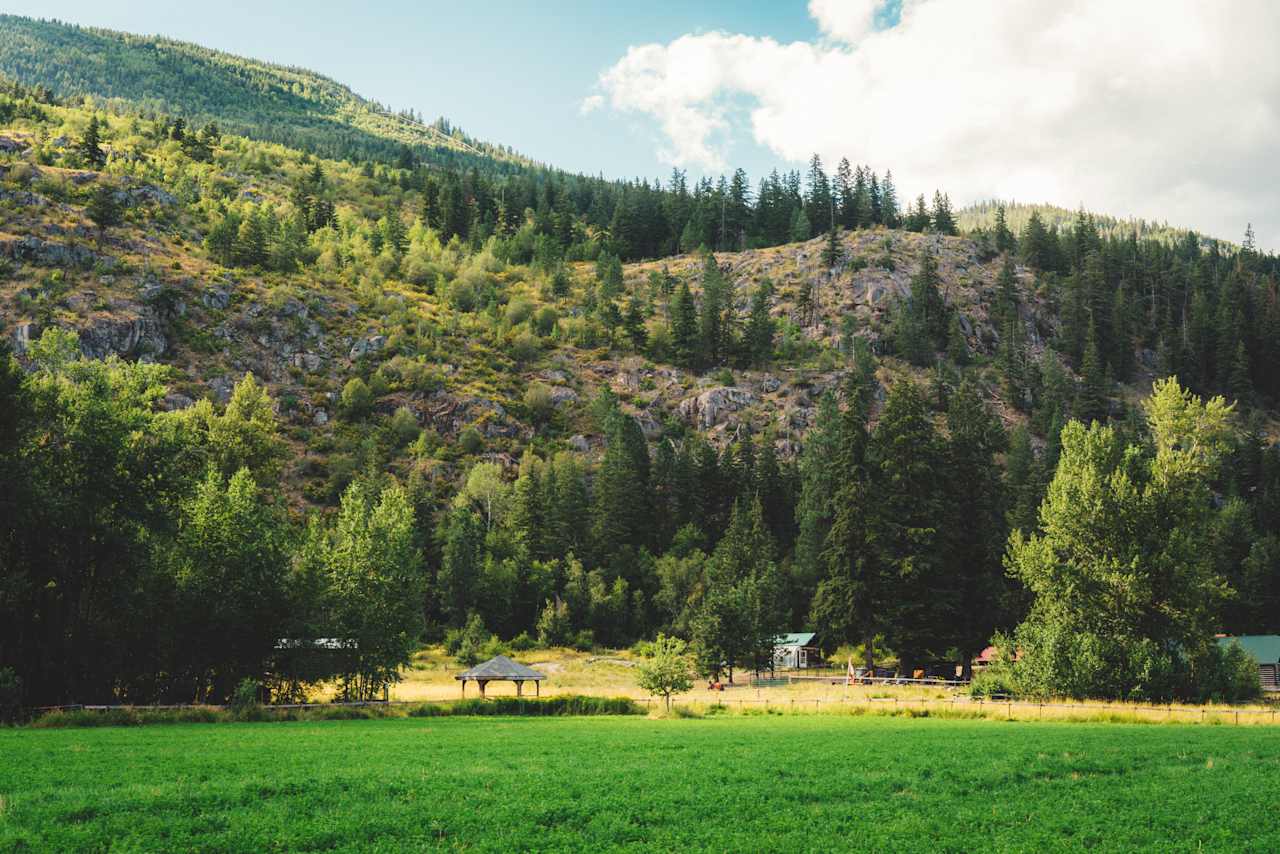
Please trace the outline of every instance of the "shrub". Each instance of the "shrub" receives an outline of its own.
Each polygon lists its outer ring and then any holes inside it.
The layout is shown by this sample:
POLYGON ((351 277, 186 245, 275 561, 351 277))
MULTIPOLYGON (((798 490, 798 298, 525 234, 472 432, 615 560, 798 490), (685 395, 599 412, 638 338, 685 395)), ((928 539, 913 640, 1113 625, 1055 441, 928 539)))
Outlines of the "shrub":
POLYGON ((459 447, 464 454, 473 455, 479 452, 484 446, 484 438, 477 428, 473 426, 469 426, 463 430, 459 436, 458 443, 459 447))
POLYGON ((358 377, 354 377, 346 383, 340 395, 340 406, 349 418, 359 418, 367 414, 372 405, 373 393, 367 384, 358 377))
POLYGON ((574 716, 643 714, 644 710, 630 698, 620 697, 615 698, 574 695, 541 699, 514 697, 502 697, 483 700, 471 699, 458 701, 449 708, 448 714, 454 716, 574 716))
POLYGON ((536 312, 533 316, 532 325, 537 334, 544 337, 551 335, 554 332, 559 319, 559 315, 553 308, 547 307, 543 307, 536 312))
POLYGON ((396 440, 398 445, 402 447, 412 442, 418 437, 420 430, 416 416, 412 410, 405 406, 401 406, 395 412, 390 421, 390 429, 396 440))
POLYGON ((529 651, 538 648, 538 643, 527 631, 523 631, 508 643, 510 650, 517 652, 529 651))
POLYGON ((0 723, 8 723, 17 720, 21 717, 23 708, 23 688, 21 679, 12 668, 0 668, 0 723))
POLYGON ((1262 694, 1257 661, 1236 640, 1225 646, 1214 643, 1210 646, 1204 659, 1194 664, 1190 671, 1194 682, 1195 694, 1200 701, 1227 702, 1233 703, 1257 700, 1262 694))
POLYGON ((546 384, 534 382, 526 389, 523 400, 531 418, 538 423, 545 423, 550 417, 554 410, 554 406, 551 395, 551 390, 546 384))
POLYGON ((537 336, 530 332, 524 331, 513 336, 509 345, 509 351, 511 356, 517 363, 522 365, 527 364, 535 359, 541 351, 541 343, 537 336))
POLYGON ((228 705, 231 711, 237 718, 244 719, 253 715, 259 707, 260 703, 261 685, 258 681, 251 678, 244 678, 237 685, 233 692, 228 705))
POLYGON ((488 631, 479 615, 473 612, 469 616, 464 626, 460 629, 450 630, 446 635, 444 643, 446 651, 453 655, 458 664, 467 667, 473 666, 483 660, 482 654, 487 645, 496 638, 488 631))
POLYGON ((512 299, 508 304, 506 308, 505 317, 508 326, 513 327, 525 322, 534 314, 534 305, 530 300, 523 298, 512 299))
POLYGON ((548 601, 538 619, 536 628, 540 644, 546 646, 564 646, 569 644, 573 641, 571 613, 568 604, 558 598, 554 601, 548 601))

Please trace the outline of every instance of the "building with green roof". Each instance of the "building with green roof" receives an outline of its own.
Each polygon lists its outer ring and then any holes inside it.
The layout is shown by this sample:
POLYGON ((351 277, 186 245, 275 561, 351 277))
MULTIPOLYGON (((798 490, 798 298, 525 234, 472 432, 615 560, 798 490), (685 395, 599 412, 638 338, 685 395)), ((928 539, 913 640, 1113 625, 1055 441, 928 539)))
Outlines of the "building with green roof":
POLYGON ((1217 638, 1219 645, 1228 646, 1235 641, 1258 662, 1260 679, 1264 692, 1280 692, 1280 635, 1245 635, 1243 636, 1225 636, 1217 638))

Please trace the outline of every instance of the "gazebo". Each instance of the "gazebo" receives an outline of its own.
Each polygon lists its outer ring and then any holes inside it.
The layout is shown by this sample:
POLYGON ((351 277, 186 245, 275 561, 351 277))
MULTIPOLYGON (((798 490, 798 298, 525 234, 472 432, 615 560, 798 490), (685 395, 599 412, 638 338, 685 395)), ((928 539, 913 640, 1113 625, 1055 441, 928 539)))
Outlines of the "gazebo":
POLYGON ((535 696, 540 696, 540 681, 546 678, 543 674, 502 655, 498 655, 491 659, 459 674, 455 678, 461 682, 463 696, 465 697, 465 688, 468 681, 474 681, 479 685, 480 695, 484 697, 487 683, 491 681, 511 681, 515 683, 517 696, 521 696, 523 684, 531 680, 535 685, 535 696))

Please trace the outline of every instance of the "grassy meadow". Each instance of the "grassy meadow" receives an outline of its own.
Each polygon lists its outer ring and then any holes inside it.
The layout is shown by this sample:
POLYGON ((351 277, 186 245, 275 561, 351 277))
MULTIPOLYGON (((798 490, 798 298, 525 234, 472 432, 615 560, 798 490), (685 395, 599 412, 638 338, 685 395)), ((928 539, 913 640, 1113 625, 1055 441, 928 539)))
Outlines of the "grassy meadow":
POLYGON ((730 715, 688 719, 606 718, 446 718, 88 729, 0 730, 0 850, 264 851, 465 849, 482 851, 542 850, 1021 850, 1046 849, 1274 851, 1280 848, 1280 733, 1269 727, 1129 726, 822 715, 730 715))

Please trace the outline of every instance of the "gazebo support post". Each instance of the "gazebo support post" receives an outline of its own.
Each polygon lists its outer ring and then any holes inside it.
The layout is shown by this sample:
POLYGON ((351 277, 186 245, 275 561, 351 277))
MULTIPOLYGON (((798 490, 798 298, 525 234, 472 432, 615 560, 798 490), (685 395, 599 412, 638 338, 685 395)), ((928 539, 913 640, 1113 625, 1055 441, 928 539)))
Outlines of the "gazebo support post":
POLYGON ((487 680, 476 680, 479 686, 481 699, 485 699, 485 695, 487 680))
POLYGON ((540 680, 534 680, 535 684, 535 696, 540 698, 540 680))
POLYGON ((514 680, 516 689, 516 695, 518 698, 522 696, 522 692, 523 680, 514 680))
POLYGON ((465 692, 467 680, 462 678, 461 683, 461 694, 463 699, 465 699, 465 692))

